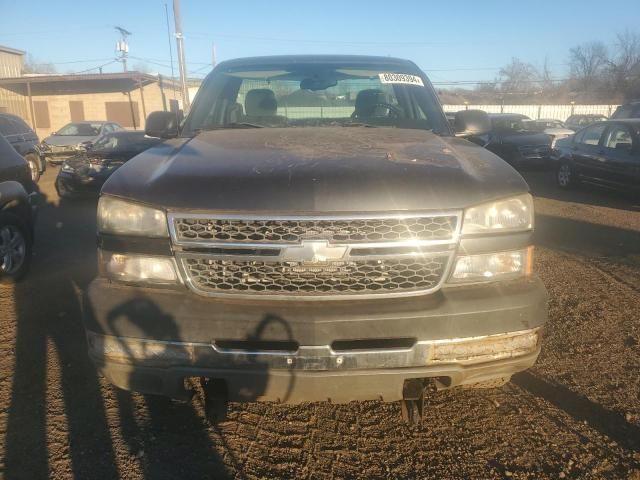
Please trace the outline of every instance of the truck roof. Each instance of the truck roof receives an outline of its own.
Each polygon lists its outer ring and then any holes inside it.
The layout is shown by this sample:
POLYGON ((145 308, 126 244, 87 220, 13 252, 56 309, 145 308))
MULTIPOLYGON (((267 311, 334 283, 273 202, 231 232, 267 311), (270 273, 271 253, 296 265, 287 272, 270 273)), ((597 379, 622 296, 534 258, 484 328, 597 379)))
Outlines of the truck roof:
POLYGON ((286 55, 249 57, 227 60, 217 65, 221 68, 227 68, 244 67, 258 65, 262 66, 267 65, 304 64, 310 65, 330 63, 334 64, 357 65, 359 64, 366 65, 376 64, 388 66, 399 66, 419 69, 412 61, 400 58, 380 56, 352 55, 326 55, 286 55))

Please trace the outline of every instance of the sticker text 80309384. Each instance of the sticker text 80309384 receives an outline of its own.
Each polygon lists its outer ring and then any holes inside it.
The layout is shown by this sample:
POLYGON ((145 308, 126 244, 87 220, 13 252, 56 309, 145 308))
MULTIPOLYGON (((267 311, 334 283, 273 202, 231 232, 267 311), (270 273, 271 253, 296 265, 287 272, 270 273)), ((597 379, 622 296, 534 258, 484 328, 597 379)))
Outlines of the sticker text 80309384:
POLYGON ((390 83, 393 84, 407 84, 420 86, 424 86, 422 79, 419 76, 407 74, 393 73, 380 73, 379 78, 381 83, 386 84, 390 83))

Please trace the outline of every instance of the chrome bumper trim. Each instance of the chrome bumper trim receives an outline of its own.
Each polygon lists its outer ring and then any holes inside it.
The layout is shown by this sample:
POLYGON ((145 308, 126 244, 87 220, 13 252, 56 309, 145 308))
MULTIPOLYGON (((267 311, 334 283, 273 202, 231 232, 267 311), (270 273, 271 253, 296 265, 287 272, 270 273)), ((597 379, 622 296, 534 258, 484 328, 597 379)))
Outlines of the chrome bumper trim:
POLYGON ((211 343, 194 343, 168 342, 105 336, 88 332, 89 351, 92 358, 101 362, 112 362, 153 367, 188 366, 234 369, 258 369, 318 371, 407 368, 449 363, 465 365, 516 357, 534 352, 539 348, 543 328, 539 327, 533 329, 487 336, 421 341, 406 349, 393 349, 334 351, 330 346, 300 346, 296 352, 271 351, 222 350, 211 343))

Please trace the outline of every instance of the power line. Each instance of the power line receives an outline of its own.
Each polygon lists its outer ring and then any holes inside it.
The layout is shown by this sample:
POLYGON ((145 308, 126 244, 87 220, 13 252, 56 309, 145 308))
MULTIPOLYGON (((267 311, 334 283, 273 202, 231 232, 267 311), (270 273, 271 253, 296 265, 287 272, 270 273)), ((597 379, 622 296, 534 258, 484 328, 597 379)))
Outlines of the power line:
POLYGON ((131 56, 129 56, 129 58, 145 62, 154 65, 163 67, 169 69, 171 68, 171 65, 154 61, 151 59, 143 57, 131 56))
POLYGON ((31 37, 36 36, 45 36, 65 34, 75 34, 76 32, 93 31, 100 29, 110 29, 110 26, 100 25, 95 26, 71 27, 71 26, 63 29, 49 30, 28 31, 24 31, 9 33, 5 31, 0 34, 0 37, 4 37, 27 36, 31 37))
POLYGON ((73 72, 73 74, 79 74, 86 73, 90 72, 94 70, 99 70, 106 66, 116 63, 119 63, 119 60, 113 60, 111 61, 101 65, 84 70, 76 72, 73 72))
POLYGON ((83 60, 79 60, 59 62, 50 62, 34 63, 30 65, 33 65, 39 66, 54 65, 64 65, 68 64, 89 63, 103 61, 112 59, 112 57, 106 57, 104 58, 93 59, 83 60))
POLYGON ((209 65, 205 65, 199 68, 188 72, 190 75, 202 72, 204 70, 212 68, 211 64, 207 64, 209 65))
MULTIPOLYGON (((168 59, 164 58, 142 57, 138 57, 139 59, 147 61, 151 61, 164 62, 168 61, 168 59)), ((189 65, 206 65, 210 66, 212 62, 204 62, 190 61, 185 62, 189 65)), ((132 58, 136 58, 134 57, 129 57, 132 58)))
POLYGON ((403 42, 369 41, 330 40, 304 39, 297 38, 269 37, 221 34, 217 33, 215 35, 205 34, 198 32, 186 33, 184 38, 203 39, 211 40, 212 37, 221 38, 251 40, 294 43, 298 44, 302 43, 321 44, 344 45, 368 45, 391 46, 406 46, 411 45, 434 46, 452 45, 454 43, 448 42, 403 42))

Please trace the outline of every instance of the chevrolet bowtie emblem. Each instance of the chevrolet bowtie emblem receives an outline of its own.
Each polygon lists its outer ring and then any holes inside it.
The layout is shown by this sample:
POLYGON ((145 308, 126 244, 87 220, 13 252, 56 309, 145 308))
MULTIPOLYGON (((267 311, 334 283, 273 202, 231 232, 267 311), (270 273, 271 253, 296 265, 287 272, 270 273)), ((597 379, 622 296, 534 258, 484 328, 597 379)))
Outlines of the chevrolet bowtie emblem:
POLYGON ((282 260, 287 261, 305 262, 310 263, 315 263, 338 260, 343 258, 347 250, 347 246, 329 246, 328 242, 324 241, 303 241, 302 245, 287 247, 282 254, 282 260))

